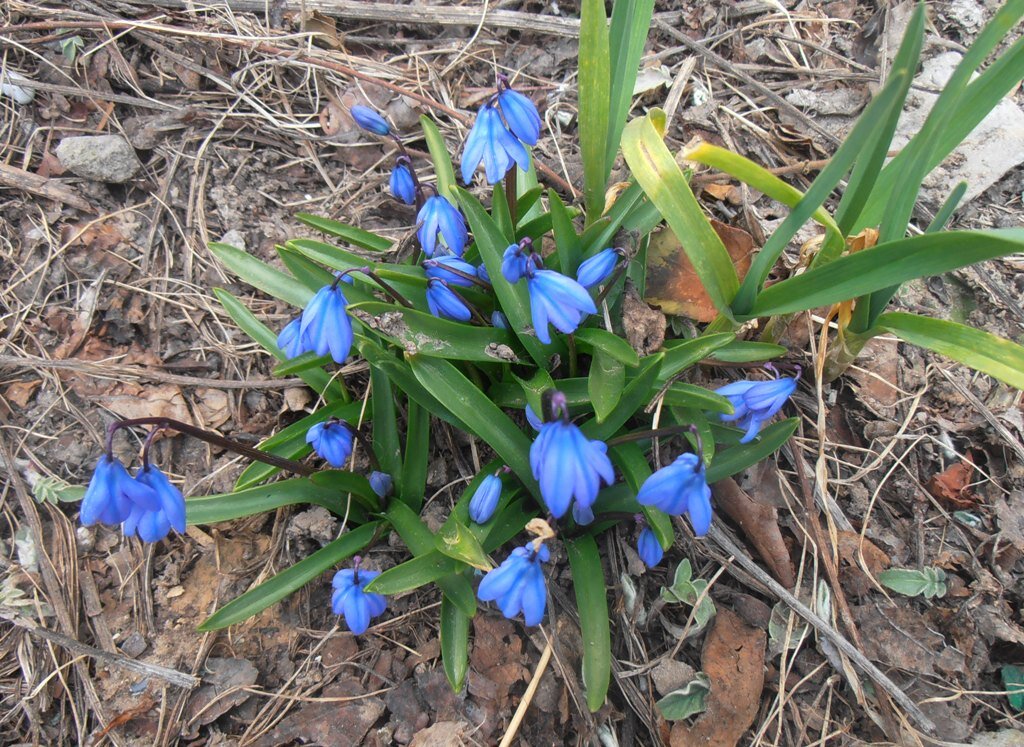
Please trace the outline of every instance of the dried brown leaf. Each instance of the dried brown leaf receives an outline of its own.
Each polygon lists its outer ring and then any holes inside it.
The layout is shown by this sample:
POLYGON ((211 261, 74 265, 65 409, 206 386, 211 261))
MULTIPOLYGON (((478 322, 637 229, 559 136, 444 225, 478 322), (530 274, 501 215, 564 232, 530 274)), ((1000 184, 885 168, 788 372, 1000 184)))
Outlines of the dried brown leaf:
POLYGON ((736 522, 774 575, 784 587, 791 588, 795 585, 795 570, 778 525, 778 513, 775 507, 759 503, 739 487, 734 480, 728 478, 714 484, 712 488, 717 506, 736 522))
POLYGON ((976 494, 972 493, 969 489, 974 470, 973 458, 970 453, 966 453, 964 460, 954 464, 941 473, 934 475, 927 484, 927 489, 938 501, 951 510, 965 510, 974 507, 980 500, 976 494))

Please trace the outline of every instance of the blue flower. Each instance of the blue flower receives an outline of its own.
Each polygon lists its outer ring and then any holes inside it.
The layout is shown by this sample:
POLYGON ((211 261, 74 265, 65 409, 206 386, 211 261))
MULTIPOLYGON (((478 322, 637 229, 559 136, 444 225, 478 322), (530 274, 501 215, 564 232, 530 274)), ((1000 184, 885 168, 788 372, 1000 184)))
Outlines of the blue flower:
POLYGON ((738 381, 717 389, 716 393, 729 399, 735 411, 730 415, 722 414, 718 415, 722 421, 734 423, 747 431, 739 443, 746 443, 754 439, 764 423, 771 419, 784 405, 797 388, 797 378, 782 377, 773 380, 761 381, 738 381))
POLYGON ((495 512, 502 490, 502 481, 495 475, 487 475, 477 488, 470 501, 469 508, 470 519, 478 524, 483 524, 489 521, 495 512))
POLYGON ((577 271, 577 281, 586 288, 591 288, 601 283, 611 275, 619 259, 619 254, 614 248, 608 248, 598 253, 581 263, 577 271))
POLYGON ((130 476, 120 461, 104 454, 98 462, 81 504, 80 518, 84 527, 98 523, 116 525, 126 521, 137 506, 150 512, 161 509, 160 498, 150 486, 136 480, 130 476))
POLYGON ((494 184, 502 179, 515 163, 524 171, 529 170, 529 156, 522 143, 507 130, 498 111, 490 104, 485 104, 480 110, 467 139, 461 162, 461 170, 464 183, 469 184, 472 180, 475 171, 482 161, 485 167, 486 177, 489 184, 494 184))
POLYGON ((343 363, 350 353, 353 339, 352 325, 347 313, 347 300, 338 285, 330 285, 320 289, 309 302, 302 313, 298 336, 299 340, 293 347, 303 352, 314 351, 319 357, 329 352, 336 363, 343 363))
POLYGON ((600 441, 587 439, 575 424, 562 420, 555 420, 541 425, 539 434, 531 446, 530 459, 533 476, 539 481, 542 496, 552 516, 559 518, 567 512, 574 497, 581 509, 591 507, 596 499, 602 478, 607 485, 614 483, 614 469, 608 456, 606 444, 600 441))
POLYGON ((531 626, 539 624, 543 618, 546 606, 546 589, 541 563, 549 561, 550 557, 548 549, 543 544, 537 552, 531 543, 514 550, 499 567, 488 572, 480 584, 477 595, 481 601, 496 601, 503 615, 511 620, 522 611, 526 625, 531 626))
POLYGON ((339 570, 333 578, 332 610, 336 614, 344 616, 346 623, 353 634, 359 635, 366 631, 372 618, 380 615, 385 611, 387 604, 384 595, 364 591, 365 587, 375 578, 380 575, 379 572, 363 570, 355 568, 339 570))
POLYGON ((539 138, 541 126, 541 120, 535 104, 526 96, 510 88, 506 88, 498 94, 498 104, 511 132, 521 141, 531 146, 536 145, 539 138))
POLYGON ((351 107, 350 112, 353 119, 359 127, 365 130, 381 136, 386 136, 390 134, 390 127, 385 119, 377 112, 369 107, 361 105, 351 107))
POLYGON ((475 283, 464 275, 476 277, 476 268, 470 263, 458 257, 452 256, 445 256, 423 262, 426 278, 436 278, 445 281, 449 284, 464 287, 470 287, 475 283), (451 272, 450 269, 458 270, 462 275, 451 272))
POLYGON ((393 196, 397 199, 406 204, 411 205, 415 203, 415 183, 412 174, 408 165, 403 162, 398 162, 394 167, 390 177, 390 189, 393 196))
POLYGON ((539 417, 528 403, 525 407, 525 415, 529 424, 533 430, 539 432, 543 424, 543 420, 539 417))
POLYGON ((648 568, 652 568, 658 565, 662 560, 664 553, 663 548, 650 527, 645 527, 640 533, 637 544, 637 550, 640 558, 648 568))
POLYGON ((509 283, 514 284, 518 282, 526 273, 530 260, 520 244, 510 244, 503 254, 502 267, 502 274, 509 283))
POLYGON ((485 264, 481 262, 476 268, 476 274, 479 279, 489 283, 490 281, 490 276, 485 264))
POLYGON ((491 315, 491 322, 494 327, 502 329, 510 329, 508 318, 500 311, 494 310, 491 315))
POLYGON ((297 357, 304 352, 302 348, 300 331, 301 327, 301 316, 294 319, 285 326, 279 334, 277 340, 277 345, 285 355, 289 359, 297 357))
POLYGON ((430 312, 435 316, 449 318, 464 322, 471 320, 472 312, 463 299, 448 287, 447 281, 436 279, 429 279, 426 296, 430 312))
POLYGON ((308 429, 306 436, 306 442, 311 445, 315 452, 331 466, 338 469, 343 468, 352 451, 353 441, 353 432, 351 426, 343 420, 332 418, 324 422, 315 424, 308 429))
POLYGON ((369 478, 369 483, 373 491, 381 498, 386 498, 392 494, 393 490, 393 479, 390 474, 379 471, 373 471, 369 478))
POLYGON ((543 343, 547 344, 551 342, 548 326, 549 322, 563 333, 569 334, 577 329, 585 315, 596 313, 596 306, 586 289, 575 280, 552 270, 536 270, 527 274, 533 325, 537 338, 543 343))
POLYGON ((146 509, 140 504, 133 504, 131 512, 123 524, 123 531, 126 537, 136 535, 145 542, 155 542, 166 537, 172 527, 181 534, 185 531, 185 500, 180 490, 172 484, 164 473, 151 465, 146 465, 137 473, 136 480, 152 489, 159 499, 159 507, 155 509, 146 509))
POLYGON ((594 521, 595 517, 591 506, 587 506, 575 501, 572 506, 572 516, 575 523, 581 526, 585 526, 590 524, 594 521))
POLYGON ((427 257, 432 257, 438 245, 439 236, 449 251, 445 252, 461 256, 468 240, 468 233, 463 215, 449 202, 439 195, 434 195, 425 201, 417 216, 418 229, 417 234, 421 246, 427 257))
POLYGON ((637 501, 642 505, 653 506, 670 515, 688 514, 695 533, 698 537, 706 534, 711 525, 712 511, 710 500, 711 492, 706 480, 704 461, 694 454, 688 453, 680 456, 673 463, 662 468, 649 477, 642 485, 637 496, 637 501))

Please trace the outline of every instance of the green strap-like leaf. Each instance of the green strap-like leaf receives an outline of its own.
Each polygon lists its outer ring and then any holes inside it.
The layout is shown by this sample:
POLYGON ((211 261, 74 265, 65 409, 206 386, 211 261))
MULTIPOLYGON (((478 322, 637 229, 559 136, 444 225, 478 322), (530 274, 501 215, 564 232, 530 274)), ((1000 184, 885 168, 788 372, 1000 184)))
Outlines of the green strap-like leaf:
POLYGON ((341 239, 347 243, 372 251, 379 252, 387 251, 392 245, 392 240, 336 220, 306 213, 297 213, 294 217, 309 226, 324 233, 341 239))
POLYGON ((636 367, 641 363, 635 350, 620 336, 601 328, 581 328, 574 335, 577 342, 588 345, 595 350, 601 350, 609 356, 627 366, 636 367))
POLYGON ((330 568, 360 551, 370 542, 379 526, 379 522, 371 522, 349 532, 303 560, 243 594, 222 607, 198 626, 198 630, 205 632, 224 628, 253 616, 292 593, 330 568))
POLYGON ((610 61, 609 32, 604 0, 582 0, 578 68, 579 96, 579 134, 584 172, 584 188, 588 225, 603 213, 605 185, 608 173, 606 162, 607 141, 610 117, 610 61))
POLYGON ((610 72, 609 116, 604 180, 607 180, 618 151, 622 132, 628 117, 639 67, 654 11, 654 0, 618 0, 614 2, 609 32, 609 45, 611 57, 610 72))
POLYGON ((771 286, 760 293, 749 316, 737 316, 738 320, 806 310, 833 304, 897 285, 912 279, 936 275, 985 260, 1024 251, 1024 228, 980 231, 954 231, 922 235, 890 242, 840 258, 824 266, 814 269, 771 286))
POLYGON ((598 711, 605 703, 611 675, 611 643, 608 610, 603 569, 597 544, 591 536, 585 535, 578 538, 564 541, 570 563, 581 628, 583 643, 582 679, 584 683, 588 708, 593 712, 598 711))
POLYGON ((372 446, 382 471, 391 476, 396 483, 401 479, 401 450, 394 396, 389 378, 383 369, 371 368, 370 373, 372 395, 373 431, 372 446))
POLYGON ((1019 389, 1024 389, 1024 347, 1015 343, 992 334, 950 321, 935 319, 902 312, 892 312, 880 315, 876 323, 876 328, 890 332, 907 342, 921 346, 942 354, 982 372, 986 373, 1019 389))
POLYGON ((447 598, 442 598, 440 619, 440 637, 442 661, 446 676, 454 692, 461 692, 469 666, 468 642, 470 618, 447 598))
POLYGON ((684 250, 714 306, 722 315, 731 316, 730 305, 739 288, 739 283, 733 263, 721 239, 714 230, 694 196, 687 180, 663 141, 650 115, 633 121, 623 130, 622 151, 634 177, 661 213, 676 236, 685 237, 684 250))
POLYGON ((625 380, 625 367, 621 361, 617 360, 601 349, 597 349, 593 355, 588 380, 588 391, 598 423, 603 422, 606 417, 613 412, 621 397, 625 380))
POLYGON ((402 476, 398 483, 400 487, 399 497, 416 512, 423 506, 428 469, 428 461, 430 449, 430 415, 424 408, 411 399, 408 401, 405 449, 402 476))
POLYGON ((663 356, 659 353, 644 358, 639 369, 629 380, 614 408, 602 422, 587 422, 582 429, 588 437, 600 440, 608 439, 649 400, 651 389, 657 379, 663 356))
POLYGON ((764 428, 756 440, 747 444, 738 445, 717 451, 713 460, 707 469, 707 483, 713 483, 738 473, 776 452, 790 437, 796 430, 798 423, 797 418, 790 418, 764 428))
POLYGON ((307 478, 293 478, 276 483, 253 487, 229 493, 186 498, 186 522, 190 525, 211 524, 265 512, 287 505, 309 503, 322 506, 336 513, 343 513, 344 507, 337 491, 316 486, 307 478))
POLYGON ((582 247, 570 213, 555 190, 549 190, 548 197, 552 225, 558 258, 562 273, 571 276, 576 272, 582 257, 581 251, 582 247))
POLYGON ((268 265, 242 250, 226 244, 212 242, 209 246, 211 251, 222 263, 242 280, 274 297, 300 308, 304 307, 312 297, 315 292, 298 280, 268 265))
POLYGON ((532 475, 528 457, 530 442, 514 423, 482 392, 448 361, 418 356, 409 359, 412 370, 420 384, 468 426, 467 430, 485 441, 519 477, 534 496, 539 494, 539 489, 532 475))
POLYGON ((454 170, 447 146, 441 134, 433 120, 425 115, 421 115, 420 121, 436 175, 438 193, 454 205, 453 189, 457 184, 454 170))
POLYGON ((408 592, 434 582, 455 572, 460 566, 455 560, 435 550, 415 556, 407 561, 386 570, 372 580, 366 587, 366 591, 387 595, 394 595, 408 592))

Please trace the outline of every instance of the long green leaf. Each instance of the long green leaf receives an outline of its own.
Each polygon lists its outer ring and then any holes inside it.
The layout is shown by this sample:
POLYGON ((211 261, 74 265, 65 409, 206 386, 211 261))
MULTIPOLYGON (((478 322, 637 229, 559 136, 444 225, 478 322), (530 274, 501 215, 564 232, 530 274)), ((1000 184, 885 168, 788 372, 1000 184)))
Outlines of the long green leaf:
POLYGON ((890 332, 907 342, 933 350, 1003 381, 1019 389, 1024 389, 1024 347, 998 336, 953 322, 925 317, 903 312, 893 312, 880 315, 876 323, 876 328, 890 332))
POLYGON ((365 302, 350 305, 350 311, 375 331, 408 353, 463 361, 496 362, 518 362, 514 348, 519 348, 519 342, 506 330, 490 327, 480 327, 437 317, 417 310, 380 302, 365 302))
POLYGON ((600 348, 593 354, 588 381, 588 393, 593 404, 596 417, 598 423, 602 422, 615 408, 621 397, 625 380, 625 366, 621 361, 617 360, 600 348))
POLYGON ((367 585, 366 591, 387 595, 397 595, 419 588, 451 574, 459 568, 459 562, 435 550, 414 557, 398 565, 384 571, 367 585))
POLYGON ((713 483, 738 473, 776 452, 795 431, 799 421, 795 417, 765 427, 756 440, 750 443, 733 446, 716 452, 714 459, 707 469, 707 482, 713 483))
POLYGON ((452 191, 457 185, 454 170, 447 146, 441 134, 433 120, 425 115, 421 115, 420 121, 436 175, 438 193, 454 205, 456 202, 452 191))
POLYGON ((482 392, 448 361, 416 356, 409 359, 412 370, 420 384, 468 426, 468 430, 484 440, 512 469, 535 496, 540 492, 531 472, 528 455, 531 443, 509 418, 482 392))
POLYGON ((333 566, 362 550, 372 540, 380 522, 371 522, 349 532, 303 560, 243 594, 222 607, 198 626, 198 630, 206 632, 220 629, 252 617, 314 579, 333 566))
POLYGON ((468 669, 469 662, 468 645, 470 618, 445 596, 442 600, 440 619, 440 637, 442 661, 446 676, 453 690, 457 693, 461 691, 468 669))
POLYGON ((304 307, 312 297, 315 292, 298 280, 268 265, 244 251, 229 245, 215 242, 209 245, 210 250, 220 261, 240 278, 251 285, 294 306, 304 307))
POLYGON ((583 643, 582 679, 585 687, 587 704, 591 712, 596 712, 604 705, 611 677, 611 644, 609 618, 603 570, 597 544, 591 536, 585 535, 578 538, 564 541, 570 563, 581 628, 583 643))
POLYGON ((610 63, 609 32, 604 0, 582 0, 578 68, 579 94, 579 134, 584 173, 584 190, 588 225, 603 213, 605 185, 608 171, 606 163, 607 140, 610 117, 610 63))
POLYGON ((583 426, 583 431, 591 438, 606 440, 611 436, 648 401, 651 389, 657 379, 664 355, 659 353, 643 359, 637 372, 631 376, 615 407, 602 422, 589 422, 583 426))
POLYGON ((383 472, 391 476, 396 481, 401 480, 401 450, 394 396, 389 378, 384 370, 379 368, 370 368, 370 375, 372 392, 373 434, 373 449, 383 472))
POLYGON ((548 194, 549 206, 557 254, 562 273, 570 276, 574 274, 579 265, 582 256, 581 252, 582 248, 580 238, 577 233, 570 213, 555 190, 549 190, 548 194))
POLYGON ((617 154, 622 132, 628 117, 640 62, 653 15, 654 0, 617 0, 613 7, 609 33, 609 44, 611 57, 610 72, 609 116, 604 178, 606 182, 617 154))
POLYGON ((912 279, 936 275, 985 260, 1024 251, 1024 228, 980 231, 952 231, 918 236, 890 242, 840 258, 826 265, 780 282, 761 292, 750 314, 736 317, 741 321, 751 318, 800 311, 833 304, 897 285, 912 279))
POLYGON ((306 213, 297 213, 294 217, 309 226, 324 233, 341 239, 347 243, 375 252, 384 252, 391 248, 393 242, 386 238, 370 232, 333 219, 306 213))
POLYGON ((268 485, 263 485, 229 493, 187 498, 186 503, 186 521, 188 525, 211 524, 257 514, 288 505, 308 503, 322 506, 338 514, 343 513, 344 507, 336 491, 316 486, 307 478, 293 478, 268 485))
POLYGON ((430 435, 430 417, 427 410, 410 398, 408 402, 406 436, 402 474, 398 483, 400 487, 399 497, 414 510, 419 510, 423 504, 428 470, 430 435))
POLYGON ((731 314, 730 305, 739 288, 739 283, 733 263, 721 239, 712 227, 692 192, 686 178, 669 151, 650 115, 633 121, 624 130, 622 141, 623 154, 636 180, 661 213, 676 236, 685 237, 683 248, 710 299, 718 311, 727 316, 731 314))

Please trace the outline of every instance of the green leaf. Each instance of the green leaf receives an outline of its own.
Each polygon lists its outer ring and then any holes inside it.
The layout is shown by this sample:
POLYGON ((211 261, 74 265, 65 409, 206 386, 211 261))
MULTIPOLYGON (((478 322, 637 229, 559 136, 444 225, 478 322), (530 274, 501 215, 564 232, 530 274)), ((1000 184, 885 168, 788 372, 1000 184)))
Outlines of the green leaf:
POLYGON ((434 168, 438 193, 454 205, 453 189, 457 188, 457 184, 454 170, 448 150, 443 138, 436 125, 431 118, 421 114, 420 121, 434 168))
POLYGON ((324 286, 329 285, 334 281, 334 277, 331 273, 301 254, 285 246, 279 246, 274 247, 282 261, 291 274, 304 285, 315 292, 324 286))
MULTIPOLYGON (((310 427, 331 417, 337 417, 353 423, 363 406, 362 402, 353 403, 335 402, 322 407, 276 433, 259 444, 257 448, 264 452, 290 459, 301 459, 312 451, 306 441, 306 435, 310 427)), ((280 471, 278 467, 254 460, 244 471, 235 482, 235 490, 241 490, 263 482, 280 471)))
POLYGON ((485 441, 519 477, 530 492, 539 496, 539 489, 532 475, 528 457, 530 442, 509 418, 482 392, 449 362, 439 359, 416 356, 410 359, 412 370, 420 384, 468 426, 467 430, 485 441))
POLYGON ((351 305, 349 309, 370 328, 409 354, 421 354, 427 356, 465 361, 490 362, 518 362, 515 350, 519 342, 506 330, 490 327, 480 327, 431 315, 417 310, 380 302, 363 302, 351 305))
POLYGON ((461 692, 469 666, 468 642, 470 618, 446 597, 442 601, 440 619, 440 637, 442 661, 446 676, 454 692, 461 692))
POLYGON ((669 603, 682 603, 694 608, 693 619, 695 624, 690 628, 689 636, 697 635, 717 612, 713 601, 707 593, 708 583, 705 579, 693 579, 691 566, 689 559, 683 559, 677 567, 675 572, 672 586, 667 588, 663 587, 660 592, 662 599, 669 603))
POLYGON ((745 363, 767 361, 786 355, 788 351, 785 347, 769 343, 742 341, 734 341, 714 351, 711 356, 714 360, 731 363, 745 363))
POLYGON ((548 194, 549 206, 557 254, 562 274, 571 276, 576 272, 582 257, 582 248, 580 240, 572 220, 572 216, 557 193, 553 190, 549 190, 548 194))
POLYGON ((521 408, 528 404, 536 415, 542 413, 542 397, 544 392, 555 387, 554 381, 548 371, 538 368, 530 378, 519 377, 513 371, 512 375, 519 384, 525 397, 525 403, 517 405, 521 408))
POLYGON ((584 173, 584 189, 588 225, 603 213, 605 184, 609 170, 606 160, 607 142, 610 118, 611 57, 608 26, 604 0, 583 0, 581 12, 578 70, 579 121, 578 126, 584 173))
POLYGON ((664 358, 658 378, 658 383, 663 384, 681 371, 699 361, 707 358, 735 340, 735 336, 731 333, 706 334, 697 338, 681 341, 671 341, 665 344, 664 358))
POLYGON ((710 678, 704 672, 697 672, 694 679, 681 688, 671 692, 656 702, 656 705, 665 719, 669 721, 683 720, 706 710, 706 700, 711 688, 710 678))
POLYGON ((370 367, 370 376, 372 396, 373 430, 372 448, 379 462, 381 471, 391 476, 396 483, 401 479, 401 467, 402 461, 397 418, 393 391, 387 373, 382 369, 370 367))
POLYGON ((602 349, 598 349, 593 356, 588 381, 588 392, 595 411, 597 422, 601 423, 613 411, 620 400, 625 380, 625 366, 602 349))
POLYGON ((449 557, 483 571, 489 571, 493 567, 480 543, 470 529, 457 521, 448 521, 438 533, 435 540, 435 546, 439 552, 449 557))
POLYGON ((293 478, 268 485, 262 485, 229 493, 186 498, 186 521, 188 525, 211 524, 265 512, 287 505, 308 503, 322 506, 339 515, 344 514, 344 506, 337 491, 317 486, 307 478, 293 478))
POLYGON ((676 382, 670 386, 665 395, 664 400, 665 404, 672 406, 693 408, 698 410, 729 414, 734 411, 729 399, 701 387, 680 382, 676 382))
POLYGON ((399 498, 416 512, 422 507, 427 480, 430 436, 430 415, 424 408, 411 399, 408 401, 406 436, 404 458, 401 479, 397 482, 400 487, 399 498))
POLYGON ((990 375, 1019 389, 1024 389, 1024 347, 992 334, 950 321, 934 319, 903 312, 892 312, 881 315, 876 322, 876 329, 891 332, 903 340, 935 351, 990 375))
POLYGON ((1024 667, 1016 665, 1004 665, 1001 669, 1001 677, 1007 692, 1007 697, 1011 708, 1018 712, 1024 711, 1024 667))
POLYGON ((763 429, 755 441, 717 451, 713 462, 707 467, 707 482, 711 484, 736 474, 776 452, 790 437, 797 430, 798 418, 790 418, 771 425, 763 429))
POLYGON ((314 292, 297 279, 275 269, 245 252, 230 245, 215 242, 208 245, 211 252, 229 269, 248 284, 296 307, 304 307, 312 297, 314 292))
POLYGON ((623 390, 614 410, 601 422, 588 422, 583 427, 584 434, 593 439, 604 440, 609 438, 649 400, 651 389, 657 379, 664 354, 658 353, 644 358, 637 372, 629 377, 629 382, 623 390))
POLYGON ((611 57, 610 70, 609 116, 604 178, 606 181, 616 157, 622 132, 628 117, 641 58, 653 15, 654 0, 617 0, 613 6, 609 35, 609 44, 611 57))
POLYGON ((386 570, 372 580, 366 587, 366 591, 387 595, 398 595, 425 586, 453 573, 460 567, 454 559, 434 550, 416 556, 398 565, 386 570))
POLYGON ((363 505, 370 511, 378 511, 380 507, 380 500, 370 485, 366 477, 346 470, 329 469, 316 472, 309 479, 316 486, 330 489, 337 496, 336 503, 341 501, 343 496, 350 494, 358 498, 363 505))
POLYGON ((583 641, 583 654, 582 677, 584 683, 588 708, 595 713, 604 705, 610 681, 611 671, 611 643, 608 610, 603 569, 597 544, 591 536, 585 535, 575 539, 565 539, 564 543, 570 563, 583 641))
POLYGON ((62 502, 77 502, 83 500, 87 487, 70 484, 58 477, 52 476, 50 477, 40 477, 31 485, 33 498, 39 503, 50 503, 55 505, 62 502))
POLYGON ((967 181, 960 181, 950 193, 927 227, 924 233, 936 233, 945 229, 947 224, 967 191, 968 185, 967 181))
POLYGON ((601 328, 581 328, 574 335, 577 342, 590 346, 593 350, 601 350, 610 357, 627 366, 635 367, 639 365, 640 361, 636 352, 626 340, 613 333, 601 328))
POLYGON ((503 254, 508 245, 494 221, 479 202, 466 191, 457 189, 455 193, 471 227, 480 256, 486 267, 500 307, 509 319, 510 327, 539 367, 546 368, 548 356, 558 351, 557 345, 545 346, 534 336, 525 331, 532 323, 528 291, 525 282, 509 284, 501 270, 503 254))
POLYGON ((894 591, 905 596, 917 596, 922 595, 928 599, 935 597, 943 597, 947 593, 946 576, 944 569, 933 567, 926 567, 920 570, 897 568, 884 570, 878 574, 878 579, 881 584, 894 591))
POLYGON ((664 217, 668 225, 677 236, 686 238, 683 248, 715 308, 724 315, 731 316, 730 305, 740 286, 733 263, 721 239, 711 225, 693 194, 686 178, 660 136, 650 115, 627 124, 623 134, 622 149, 626 160, 636 180, 664 217))
POLYGON ((988 259, 1024 251, 1024 228, 980 231, 952 231, 924 235, 893 241, 842 257, 824 266, 813 269, 767 288, 760 293, 749 315, 737 316, 738 320, 800 311, 833 304, 897 285, 912 279, 936 275, 988 259))
POLYGON ((497 182, 492 189, 491 214, 495 223, 505 240, 506 246, 515 242, 515 230, 511 213, 501 182, 497 182))
POLYGON ((364 249, 377 252, 384 252, 391 248, 393 242, 389 239, 330 218, 304 213, 297 213, 294 217, 309 226, 322 232, 364 249))
POLYGON ((198 630, 204 632, 218 630, 251 617, 292 593, 327 570, 360 551, 372 540, 380 522, 371 522, 350 531, 298 563, 246 592, 222 607, 198 626, 198 630))

